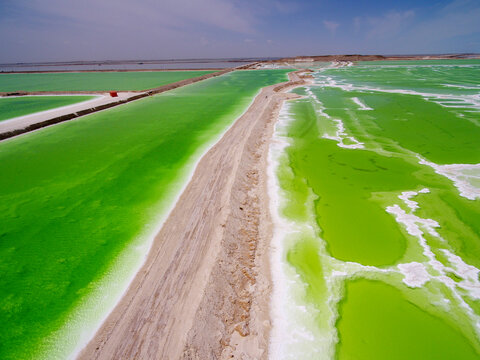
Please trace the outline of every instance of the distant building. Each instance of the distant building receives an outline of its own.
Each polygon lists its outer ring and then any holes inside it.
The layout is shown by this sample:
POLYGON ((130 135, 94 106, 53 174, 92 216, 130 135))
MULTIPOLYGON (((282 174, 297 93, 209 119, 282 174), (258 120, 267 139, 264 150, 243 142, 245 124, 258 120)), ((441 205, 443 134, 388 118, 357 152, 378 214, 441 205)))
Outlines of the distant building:
POLYGON ((314 62, 314 59, 312 58, 297 58, 296 57, 295 62, 314 62))

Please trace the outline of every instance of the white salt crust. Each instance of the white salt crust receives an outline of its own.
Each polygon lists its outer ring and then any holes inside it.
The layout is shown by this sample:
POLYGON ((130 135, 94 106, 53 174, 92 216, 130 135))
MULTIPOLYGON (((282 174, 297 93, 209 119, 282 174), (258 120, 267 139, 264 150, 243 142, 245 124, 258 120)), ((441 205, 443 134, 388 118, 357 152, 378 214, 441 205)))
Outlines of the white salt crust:
MULTIPOLYGON (((464 299, 463 296, 466 292, 470 298, 476 299, 480 299, 480 282, 478 278, 480 270, 473 266, 465 263, 461 257, 457 256, 447 249, 440 249, 446 256, 448 260, 448 265, 445 265, 438 261, 424 237, 425 232, 437 238, 447 246, 446 242, 438 233, 435 229, 441 227, 436 220, 420 218, 413 213, 419 208, 418 203, 411 199, 420 194, 428 194, 429 190, 425 188, 419 191, 407 191, 398 196, 409 209, 408 213, 397 204, 387 207, 387 211, 395 216, 397 222, 403 225, 409 234, 416 237, 420 245, 423 249, 423 254, 428 260, 423 263, 414 262, 406 264, 400 264, 396 266, 404 276, 403 282, 410 287, 420 287, 430 281, 436 281, 442 283, 451 290, 454 299, 465 312, 470 319, 479 337, 480 337, 480 318, 472 309, 464 299), (454 273, 460 280, 458 284, 447 274, 454 273), (435 271, 439 275, 433 275, 427 270, 430 268, 435 271)), ((449 306, 451 300, 444 298, 444 306, 449 306)))
POLYGON ((418 157, 420 164, 429 166, 435 170, 435 172, 453 181, 454 185, 459 191, 460 195, 470 200, 480 199, 480 189, 472 184, 472 180, 476 180, 480 182, 480 164, 458 164, 438 165, 428 161, 420 157, 418 157))
POLYGON ((285 128, 294 119, 289 115, 290 103, 286 102, 281 109, 273 138, 270 144, 267 167, 270 210, 274 227, 270 259, 273 284, 271 303, 271 310, 272 328, 270 337, 269 358, 276 360, 292 360, 303 358, 330 359, 336 336, 335 332, 332 333, 333 338, 320 338, 314 334, 314 330, 308 326, 318 311, 311 304, 299 303, 295 298, 295 293, 300 291, 304 285, 299 275, 290 267, 285 258, 285 242, 288 235, 296 234, 313 229, 309 224, 291 222, 282 216, 279 212, 286 200, 282 196, 282 190, 279 184, 276 174, 280 158, 289 145, 289 141, 285 133, 285 128))
POLYGON ((352 101, 360 107, 359 111, 360 110, 372 110, 374 109, 367 106, 357 97, 352 97, 352 101))
POLYGON ((343 148, 354 149, 364 149, 364 144, 356 139, 352 136, 348 135, 345 131, 345 127, 342 120, 333 118, 325 112, 325 108, 322 103, 315 95, 310 88, 306 88, 306 92, 308 96, 313 102, 317 104, 315 108, 318 116, 322 117, 329 120, 334 123, 336 127, 336 131, 334 135, 324 133, 321 137, 328 139, 336 141, 338 146, 343 148), (350 144, 345 144, 344 141, 347 140, 353 143, 350 144))
POLYGON ((318 75, 315 79, 314 85, 337 88, 347 91, 372 92, 389 93, 410 95, 421 96, 427 100, 432 101, 444 107, 451 108, 458 108, 469 109, 477 111, 480 111, 480 94, 450 94, 432 93, 403 89, 390 89, 367 86, 355 85, 348 83, 336 81, 331 77, 325 75, 321 75, 321 72, 325 70, 323 68, 316 73, 318 75))
POLYGON ((412 287, 420 287, 430 280, 430 276, 426 269, 425 265, 417 262, 410 262, 412 263, 399 264, 398 267, 400 271, 404 276, 404 282, 407 286, 412 287))

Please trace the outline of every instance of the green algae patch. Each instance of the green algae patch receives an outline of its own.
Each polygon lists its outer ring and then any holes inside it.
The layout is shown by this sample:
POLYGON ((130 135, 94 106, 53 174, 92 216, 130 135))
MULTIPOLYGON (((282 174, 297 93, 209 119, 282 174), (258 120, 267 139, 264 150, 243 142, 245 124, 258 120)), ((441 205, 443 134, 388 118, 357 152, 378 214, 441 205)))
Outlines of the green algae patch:
POLYGON ((457 112, 448 112, 441 104, 425 101, 420 95, 413 95, 394 93, 387 96, 383 93, 362 93, 352 91, 346 94, 338 89, 319 89, 314 91, 328 110, 324 111, 331 116, 342 119, 348 127, 360 124, 365 133, 356 135, 360 140, 368 142, 372 137, 376 142, 383 141, 390 141, 401 149, 414 152, 435 163, 442 164, 458 163, 467 164, 480 163, 480 153, 478 149, 478 139, 480 135, 480 127, 473 122, 461 118, 457 112), (370 111, 359 111, 352 106, 353 103, 351 99, 356 97, 373 109, 370 111), (366 133, 368 137, 364 137, 366 133))
MULTIPOLYGON (((292 108, 296 121, 291 124, 287 134, 294 141, 287 149, 289 164, 296 178, 290 180, 298 185, 290 185, 290 189, 301 188, 302 184, 307 184, 316 196, 315 206, 316 220, 321 231, 320 236, 324 239, 331 254, 338 259, 346 261, 353 261, 368 265, 386 265, 394 263, 403 256, 406 246, 405 239, 393 218, 371 197, 375 192, 388 191, 397 191, 417 185, 417 179, 410 174, 417 169, 400 159, 383 157, 373 152, 339 148, 334 141, 320 138, 317 126, 317 118, 310 103, 300 101, 293 104, 292 108)), ((296 211, 287 206, 284 213, 288 216, 296 211)), ((294 193, 292 197, 292 205, 296 202, 294 193)))
MULTIPOLYGON (((478 241, 480 232, 480 200, 471 201, 458 196, 455 191, 442 191, 434 190, 430 196, 425 196, 421 201, 422 206, 417 212, 423 217, 435 219, 441 219, 441 226, 438 231, 442 238, 448 239, 448 243, 454 252, 468 263, 480 269, 480 242, 478 241)), ((446 243, 436 238, 436 242, 432 244, 432 249, 442 248, 446 248, 446 243)), ((443 255, 439 253, 438 258, 442 259, 443 255)))
POLYGON ((49 110, 56 108, 75 104, 81 102, 93 99, 93 96, 21 96, 23 97, 5 98, 0 98, 0 121, 16 117, 27 115, 38 112, 49 110))
POLYGON ((31 92, 34 91, 108 91, 112 90, 123 91, 139 91, 158 87, 179 81, 212 73, 215 71, 207 71, 200 70, 196 71, 160 71, 146 72, 142 71, 130 72, 90 72, 68 73, 30 73, 0 74, 0 92, 25 91, 31 92))
POLYGON ((0 179, 0 319, 0 359, 67 358, 88 328, 87 334, 95 330, 95 326, 116 301, 109 298, 106 305, 104 296, 121 295, 125 281, 137 270, 161 221, 174 202, 200 157, 245 110, 262 87, 287 80, 285 71, 247 71, 231 73, 171 91, 17 137, 0 143, 0 161, 2 168, 0 179), (83 312, 79 320, 73 322, 77 309, 93 297, 96 308, 83 312), (106 274, 112 279, 104 293, 95 293, 106 274), (128 261, 118 264, 116 260, 126 255, 128 261))
POLYGON ((478 359, 480 355, 463 335, 460 330, 442 319, 419 308, 414 304, 403 297, 402 293, 394 287, 378 281, 359 280, 347 282, 345 297, 340 306, 340 318, 338 322, 339 342, 337 356, 338 360, 351 359, 364 360, 387 359, 416 359, 421 360, 430 359, 441 360, 460 359, 458 360, 478 359))
POLYGON ((321 303, 326 291, 326 287, 323 275, 322 267, 318 249, 318 244, 313 239, 304 238, 303 240, 299 240, 288 252, 287 257, 287 261, 295 267, 301 276, 303 281, 307 284, 306 296, 308 300, 313 303, 321 303))
POLYGON ((390 61, 383 63, 374 62, 364 63, 360 63, 361 65, 348 68, 327 70, 324 74, 333 75, 333 79, 341 79, 348 83, 358 86, 378 88, 404 92, 410 92, 433 94, 451 95, 457 93, 469 95, 474 95, 478 93, 478 81, 480 70, 480 59, 472 59, 470 60, 449 60, 427 61, 410 61, 398 64, 390 61))

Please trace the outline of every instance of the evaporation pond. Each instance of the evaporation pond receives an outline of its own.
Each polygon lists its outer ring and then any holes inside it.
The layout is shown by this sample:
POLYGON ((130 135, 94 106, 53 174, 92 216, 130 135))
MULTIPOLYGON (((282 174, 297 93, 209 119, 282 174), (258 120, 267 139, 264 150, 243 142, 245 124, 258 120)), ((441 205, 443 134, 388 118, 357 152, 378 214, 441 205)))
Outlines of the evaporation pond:
POLYGON ((359 280, 347 282, 345 298, 340 307, 341 316, 338 325, 339 337, 338 360, 360 359, 417 360, 433 359, 437 360, 468 359, 478 359, 478 355, 468 341, 455 325, 422 310, 404 298, 401 292, 394 287, 378 281, 359 280))
POLYGON ((272 342, 282 348, 280 360, 293 358, 378 360, 411 359, 476 359, 480 358, 480 191, 480 60, 362 62, 346 66, 337 63, 315 68, 311 83, 293 91, 303 97, 286 102, 280 114, 271 148, 276 183, 277 227, 280 270, 273 277, 279 284, 274 300, 280 310, 272 334, 289 334, 287 338, 274 338, 272 342))
POLYGON ((79 72, 57 73, 26 73, 0 74, 0 92, 6 92, 25 91, 29 92, 36 91, 108 91, 112 90, 121 91, 139 91, 158 87, 179 81, 204 75, 214 72, 212 71, 194 70, 196 71, 150 71, 116 72, 79 72))
MULTIPOLYGON (((263 70, 259 71, 237 71, 60 124, 0 142, 0 161, 2 168, 0 179, 0 321, 0 359, 36 359, 40 348, 44 351, 45 339, 64 326, 68 318, 75 315, 75 309, 95 292, 97 282, 109 271, 119 271, 119 280, 128 279, 140 263, 151 239, 140 236, 156 231, 159 221, 178 195, 200 157, 245 110, 262 87, 287 80, 287 70, 263 70), (115 269, 110 267, 129 246, 132 250, 129 262, 115 269)), ((81 329, 75 334, 68 333, 61 339, 55 338, 48 343, 59 359, 67 357, 82 333, 81 329)), ((99 316, 95 311, 85 313, 79 325, 99 322, 99 316)), ((112 282, 111 291, 122 291, 112 282)))
POLYGON ((6 97, 0 98, 0 121, 16 117, 53 109, 60 107, 71 105, 90 100, 94 98, 93 96, 22 96, 20 97, 6 97))

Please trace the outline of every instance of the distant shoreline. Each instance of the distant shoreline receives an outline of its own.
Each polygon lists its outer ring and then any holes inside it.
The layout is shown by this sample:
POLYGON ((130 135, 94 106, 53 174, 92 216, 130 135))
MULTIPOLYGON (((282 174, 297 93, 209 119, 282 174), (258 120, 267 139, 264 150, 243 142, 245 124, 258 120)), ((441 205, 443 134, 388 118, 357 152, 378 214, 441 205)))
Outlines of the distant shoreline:
POLYGON ((274 58, 250 58, 228 59, 196 59, 174 60, 139 60, 135 61, 131 60, 119 61, 83 61, 61 62, 17 63, 0 64, 0 74, 31 73, 51 73, 74 72, 139 72, 174 71, 203 70, 222 70, 233 67, 238 68, 250 68, 252 64, 300 63, 317 62, 346 61, 370 61, 393 60, 443 60, 466 59, 480 59, 480 54, 467 54, 434 54, 412 55, 371 55, 349 54, 325 55, 306 55, 290 57, 274 58), (165 66, 165 68, 152 67, 148 68, 113 68, 120 66, 150 66, 165 66), (204 66, 197 67, 188 65, 210 64, 222 64, 226 66, 216 66, 212 67, 204 66), (74 67, 105 67, 100 69, 96 68, 88 69, 74 69, 74 67), (53 70, 42 69, 49 67, 63 67, 66 69, 51 69, 53 70), (43 68, 32 70, 23 70, 20 68, 43 68), (175 65, 182 66, 178 68, 170 67, 175 65), (5 70, 5 68, 12 68, 12 70, 5 70), (238 66, 231 66, 235 64, 238 66))
POLYGON ((385 60, 389 61, 410 60, 441 60, 480 59, 480 54, 454 54, 432 55, 365 55, 354 54, 350 55, 331 55, 309 56, 304 56, 288 57, 279 59, 264 61, 266 63, 293 62, 297 63, 320 62, 343 61, 380 61, 385 60))
POLYGON ((228 69, 226 68, 177 68, 173 69, 112 69, 90 70, 35 70, 13 71, 0 71, 0 74, 16 74, 23 73, 27 74, 40 73, 73 73, 96 72, 164 72, 187 71, 220 71, 228 69))
POLYGON ((267 59, 211 59, 171 60, 134 60, 113 61, 109 60, 101 61, 72 61, 68 62, 64 61, 56 62, 8 63, 0 64, 0 73, 63 72, 93 72, 116 71, 174 71, 197 70, 221 70, 229 68, 236 68, 260 60, 269 60, 267 59))

